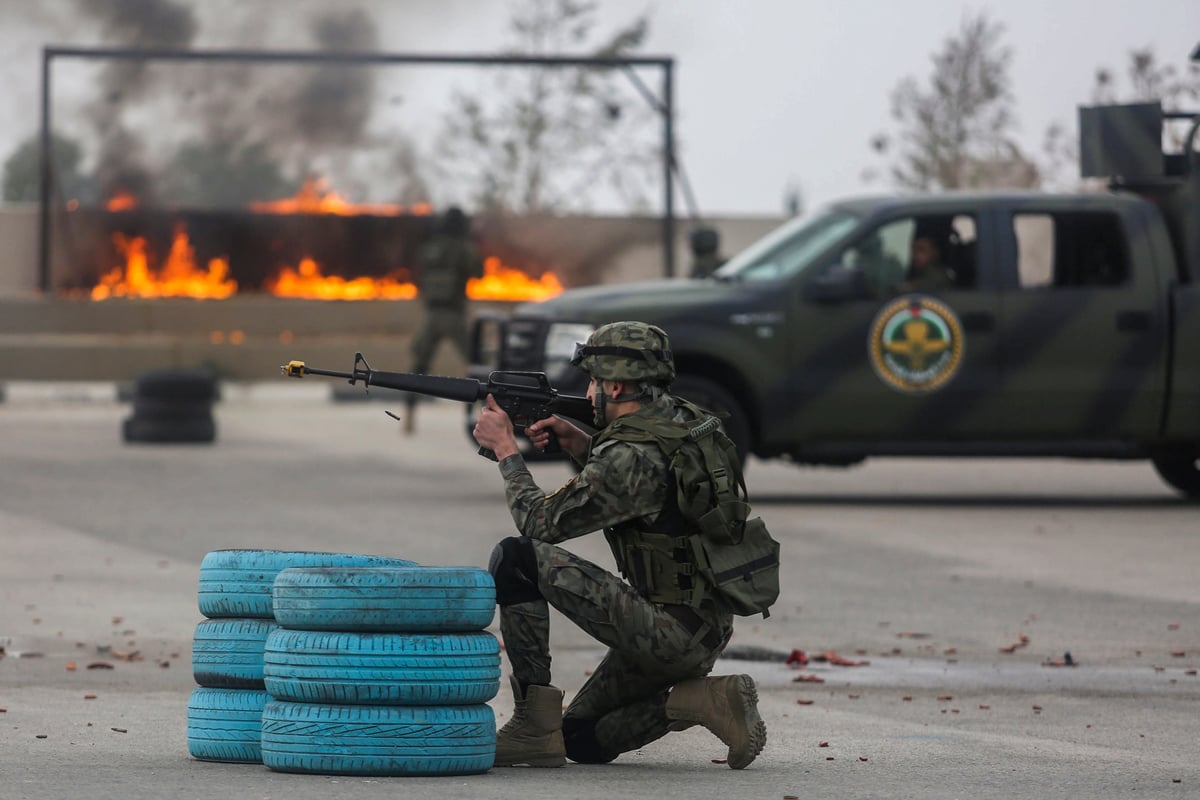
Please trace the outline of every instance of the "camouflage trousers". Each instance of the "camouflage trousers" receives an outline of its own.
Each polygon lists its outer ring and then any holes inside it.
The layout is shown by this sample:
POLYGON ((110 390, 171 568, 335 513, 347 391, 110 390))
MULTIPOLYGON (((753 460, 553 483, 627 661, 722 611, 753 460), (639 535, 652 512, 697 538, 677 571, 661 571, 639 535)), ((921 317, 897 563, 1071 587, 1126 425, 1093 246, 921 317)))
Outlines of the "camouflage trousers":
POLYGON ((428 372, 438 345, 442 339, 449 339, 464 359, 468 357, 469 342, 466 313, 459 309, 430 307, 426 306, 421 325, 414 338, 412 348, 413 365, 411 371, 424 374, 428 372))
POLYGON ((732 634, 732 616, 706 610, 697 611, 707 623, 694 633, 660 605, 647 600, 622 579, 564 549, 538 541, 532 542, 537 564, 537 586, 543 598, 500 607, 500 628, 514 676, 524 683, 549 684, 551 680, 549 643, 551 606, 610 649, 570 703, 563 716, 568 758, 578 761, 602 762, 661 738, 671 727, 665 709, 669 690, 675 683, 708 675, 732 634), (704 648, 701 639, 720 641, 716 647, 704 648), (572 739, 588 741, 590 745, 572 747, 572 739))

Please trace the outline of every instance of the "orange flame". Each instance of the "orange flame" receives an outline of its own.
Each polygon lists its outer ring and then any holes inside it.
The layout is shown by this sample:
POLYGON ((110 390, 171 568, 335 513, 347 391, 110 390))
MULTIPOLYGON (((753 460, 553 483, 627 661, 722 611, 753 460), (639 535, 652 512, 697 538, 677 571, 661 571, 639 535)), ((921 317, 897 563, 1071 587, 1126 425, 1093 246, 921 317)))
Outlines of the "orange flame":
MULTIPOLYGON (((311 258, 304 258, 295 269, 287 265, 281 268, 279 273, 264 283, 264 289, 274 296, 306 299, 343 300, 414 299, 419 295, 415 284, 402 279, 403 273, 394 273, 382 278, 360 277, 352 279, 323 275, 319 264, 311 258)), ((484 263, 484 277, 468 281, 466 294, 469 299, 513 301, 540 300, 560 294, 563 288, 555 274, 546 272, 536 281, 518 270, 504 266, 498 257, 487 257, 484 263)))
POLYGON ((386 216, 397 216, 405 214, 424 216, 433 212, 429 203, 419 203, 409 207, 393 204, 352 203, 328 187, 328 181, 324 179, 308 179, 294 197, 270 201, 254 202, 250 204, 251 210, 259 213, 282 214, 329 214, 345 216, 363 215, 386 216))
POLYGON ((112 297, 184 297, 225 299, 237 291, 237 282, 228 278, 229 265, 227 260, 221 258, 211 259, 206 272, 197 269, 194 252, 185 230, 180 226, 175 232, 171 248, 158 274, 150 267, 147 242, 144 237, 128 237, 119 233, 113 235, 113 242, 126 260, 124 265, 116 267, 103 276, 90 293, 93 300, 102 300, 112 297))
POLYGON ((536 280, 528 276, 522 271, 503 265, 499 257, 491 256, 484 259, 484 277, 468 280, 466 293, 469 299, 476 300, 492 300, 515 301, 543 300, 560 294, 563 290, 562 284, 552 272, 545 272, 536 280))
POLYGON ((106 202, 106 210, 113 212, 131 210, 137 207, 138 203, 137 198, 131 193, 124 191, 119 191, 106 202))
POLYGON ((281 297, 329 300, 346 300, 411 299, 417 296, 417 287, 410 282, 401 281, 398 274, 377 278, 361 277, 348 280, 338 276, 324 276, 318 263, 310 258, 303 258, 295 270, 289 266, 282 267, 278 274, 264 283, 264 288, 273 295, 281 297))

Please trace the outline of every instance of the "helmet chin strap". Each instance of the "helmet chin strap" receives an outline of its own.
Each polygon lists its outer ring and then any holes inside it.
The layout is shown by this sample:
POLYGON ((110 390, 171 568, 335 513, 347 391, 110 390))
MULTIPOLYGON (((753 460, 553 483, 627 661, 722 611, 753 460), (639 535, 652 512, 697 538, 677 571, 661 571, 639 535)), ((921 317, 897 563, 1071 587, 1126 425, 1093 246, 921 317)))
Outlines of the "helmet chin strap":
POLYGON ((609 403, 630 401, 644 399, 657 399, 663 392, 662 388, 645 384, 641 384, 641 390, 635 394, 611 395, 604 392, 601 380, 597 385, 593 401, 594 420, 597 427, 602 428, 606 426, 610 420, 607 419, 607 407, 609 403))

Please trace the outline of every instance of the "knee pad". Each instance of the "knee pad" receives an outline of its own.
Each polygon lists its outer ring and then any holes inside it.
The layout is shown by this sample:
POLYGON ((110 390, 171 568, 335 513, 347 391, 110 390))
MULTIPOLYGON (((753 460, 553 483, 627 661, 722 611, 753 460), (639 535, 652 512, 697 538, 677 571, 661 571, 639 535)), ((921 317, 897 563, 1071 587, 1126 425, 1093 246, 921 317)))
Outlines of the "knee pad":
POLYGON ((537 561, 531 540, 526 537, 507 537, 495 546, 490 558, 488 569, 495 582, 497 602, 500 606, 505 606, 542 599, 542 595, 537 585, 537 561))
POLYGON ((577 763, 599 764, 608 763, 614 760, 618 754, 607 751, 598 742, 595 731, 596 721, 564 716, 562 727, 562 733, 567 757, 577 763))

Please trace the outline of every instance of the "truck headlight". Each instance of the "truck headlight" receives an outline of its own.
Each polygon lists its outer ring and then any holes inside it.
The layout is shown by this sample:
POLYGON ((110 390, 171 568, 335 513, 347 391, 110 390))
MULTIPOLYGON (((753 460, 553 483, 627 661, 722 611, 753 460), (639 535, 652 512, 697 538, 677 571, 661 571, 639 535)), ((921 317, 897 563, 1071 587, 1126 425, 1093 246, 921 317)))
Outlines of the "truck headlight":
POLYGON ((545 340, 544 356, 548 372, 552 364, 557 367, 569 362, 573 356, 576 344, 585 341, 596 328, 592 325, 580 323, 555 323, 550 325, 545 340))

